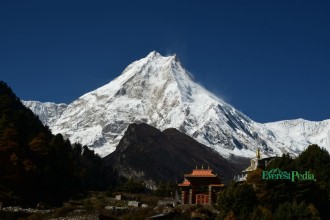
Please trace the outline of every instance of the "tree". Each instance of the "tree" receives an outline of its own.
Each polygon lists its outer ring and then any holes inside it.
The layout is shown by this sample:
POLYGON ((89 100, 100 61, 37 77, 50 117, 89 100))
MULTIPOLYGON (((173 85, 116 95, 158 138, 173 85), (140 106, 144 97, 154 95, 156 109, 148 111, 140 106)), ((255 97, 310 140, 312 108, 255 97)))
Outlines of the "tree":
POLYGON ((217 207, 220 209, 219 218, 227 216, 230 211, 233 211, 235 215, 239 218, 246 219, 250 218, 250 214, 253 209, 253 207, 257 204, 257 200, 255 192, 253 188, 250 184, 233 184, 231 185, 226 189, 218 193, 217 202, 217 207))
POLYGON ((314 219, 320 219, 319 215, 317 211, 313 205, 309 205, 308 207, 304 201, 298 204, 294 200, 292 203, 288 202, 279 205, 274 215, 275 220, 282 220, 301 219, 311 220, 314 219))
POLYGON ((271 211, 267 208, 259 205, 255 208, 254 208, 251 218, 253 220, 273 220, 273 217, 271 211))
POLYGON ((0 201, 22 202, 24 204, 34 205, 41 201, 53 204, 58 204, 71 195, 79 190, 107 189, 113 179, 112 169, 105 166, 101 158, 86 147, 82 156, 82 145, 71 145, 70 141, 64 139, 62 135, 52 135, 48 127, 43 126, 38 117, 34 115, 32 111, 25 107, 7 84, 0 80, 0 201), (86 173, 86 176, 81 176, 80 173, 86 173))
POLYGON ((46 134, 42 133, 39 133, 38 135, 29 142, 29 149, 37 154, 44 156, 48 154, 48 150, 46 134))
POLYGON ((161 182, 160 183, 158 186, 157 190, 155 191, 155 195, 160 196, 173 196, 174 194, 175 189, 176 185, 174 183, 170 182, 165 182, 167 183, 161 182))
POLYGON ((19 145, 19 143, 17 141, 18 137, 18 133, 17 132, 14 128, 8 127, 6 127, 3 131, 1 136, 0 139, 0 151, 15 150, 19 145))
POLYGON ((142 182, 138 181, 136 181, 131 178, 132 179, 130 179, 125 183, 121 186, 120 186, 118 190, 120 191, 132 193, 138 193, 145 192, 146 188, 144 186, 142 182))

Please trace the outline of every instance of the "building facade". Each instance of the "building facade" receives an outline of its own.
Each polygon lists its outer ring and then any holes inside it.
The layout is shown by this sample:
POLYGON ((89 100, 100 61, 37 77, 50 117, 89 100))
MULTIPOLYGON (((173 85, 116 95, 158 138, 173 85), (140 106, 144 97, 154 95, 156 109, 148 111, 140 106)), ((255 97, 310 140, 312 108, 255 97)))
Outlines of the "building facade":
POLYGON ((211 204, 215 202, 217 193, 225 186, 221 183, 220 179, 217 174, 213 174, 211 169, 199 169, 195 168, 192 172, 188 174, 184 174, 184 181, 178 185, 182 189, 181 200, 181 204, 211 204))

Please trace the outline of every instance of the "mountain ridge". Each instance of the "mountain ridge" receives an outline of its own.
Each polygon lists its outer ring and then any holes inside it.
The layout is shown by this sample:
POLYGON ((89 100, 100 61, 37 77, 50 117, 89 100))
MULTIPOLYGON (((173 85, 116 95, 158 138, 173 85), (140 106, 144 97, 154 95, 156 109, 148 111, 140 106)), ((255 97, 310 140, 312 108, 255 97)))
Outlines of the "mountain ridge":
MULTIPOLYGON (((147 123, 161 130, 169 128, 176 128, 180 131, 192 137, 199 142, 214 149, 222 155, 228 158, 231 154, 248 157, 253 156, 256 149, 260 148, 264 155, 279 155, 283 153, 291 153, 296 156, 310 143, 303 138, 297 143, 289 136, 283 134, 275 125, 270 123, 262 124, 254 121, 207 90, 195 81, 190 73, 184 69, 176 56, 164 57, 154 51, 143 58, 128 65, 122 73, 109 83, 97 89, 83 95, 73 102, 69 104, 57 120, 50 128, 55 133, 61 133, 73 142, 80 142, 95 149, 100 155, 104 156, 114 151, 129 124, 134 123, 147 123)), ((322 134, 321 140, 313 140, 319 142, 320 146, 330 148, 326 135, 322 134)), ((325 130, 330 128, 326 125, 325 130)))
POLYGON ((236 164, 231 163, 211 149, 199 143, 189 136, 180 132, 176 128, 171 128, 161 131, 147 124, 143 123, 138 124, 134 123, 129 125, 115 151, 104 158, 107 164, 116 169, 118 173, 128 179, 132 178, 138 180, 143 181, 147 187, 153 189, 161 182, 178 182, 182 181, 184 173, 190 173, 192 168, 198 166, 200 167, 204 165, 205 169, 209 167, 213 169, 215 173, 220 174, 222 179, 231 180, 233 175, 237 174, 240 166, 247 166, 246 161, 236 164))
POLYGON ((36 101, 24 101, 22 100, 23 105, 24 105, 30 109, 37 115, 39 116, 39 118, 43 124, 48 126, 52 126, 60 116, 65 110, 67 108, 67 104, 63 103, 44 102, 36 101))

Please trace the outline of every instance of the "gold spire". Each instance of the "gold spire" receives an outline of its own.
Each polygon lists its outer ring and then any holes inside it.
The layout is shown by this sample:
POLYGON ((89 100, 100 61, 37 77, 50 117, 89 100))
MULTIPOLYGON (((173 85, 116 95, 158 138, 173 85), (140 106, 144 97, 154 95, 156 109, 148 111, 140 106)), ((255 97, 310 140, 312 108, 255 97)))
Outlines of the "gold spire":
POLYGON ((202 163, 202 165, 202 171, 204 168, 202 163))
POLYGON ((259 160, 260 158, 260 150, 261 149, 257 148, 256 156, 259 160))

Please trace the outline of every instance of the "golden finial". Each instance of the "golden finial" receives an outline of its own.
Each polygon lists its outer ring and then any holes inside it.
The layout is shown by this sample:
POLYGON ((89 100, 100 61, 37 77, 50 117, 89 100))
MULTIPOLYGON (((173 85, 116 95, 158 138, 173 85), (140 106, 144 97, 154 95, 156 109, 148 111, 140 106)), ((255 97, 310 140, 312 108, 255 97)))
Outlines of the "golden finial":
POLYGON ((196 163, 196 165, 196 171, 198 168, 196 163))
POLYGON ((202 165, 202 171, 203 169, 203 163, 202 165))
POLYGON ((257 148, 256 156, 259 160, 260 158, 260 150, 261 149, 257 148))

